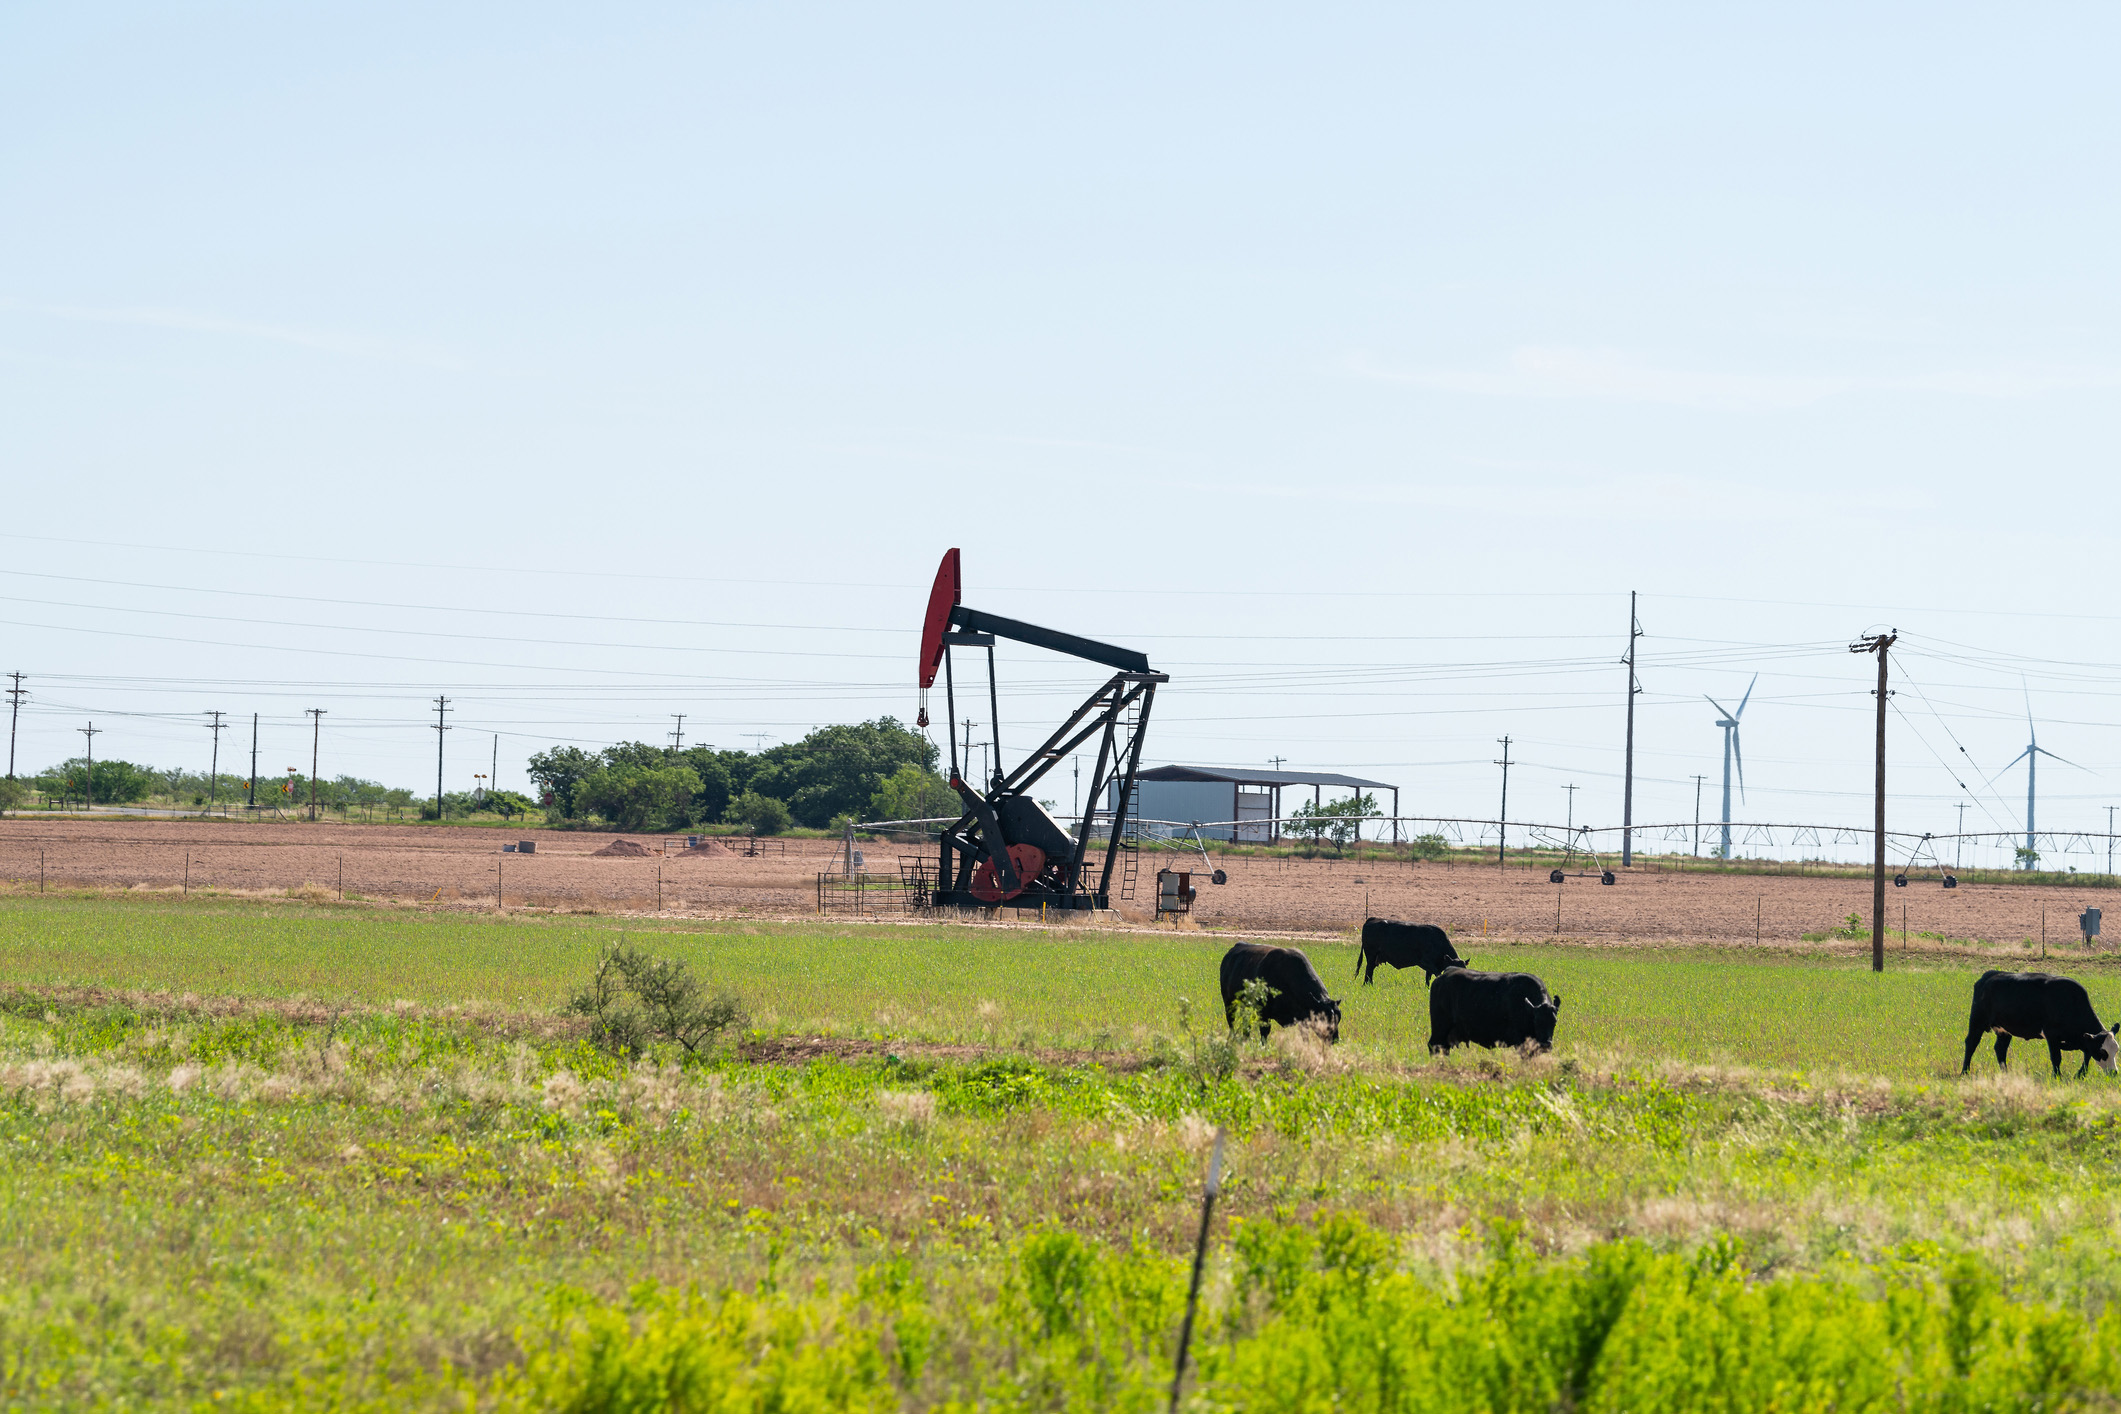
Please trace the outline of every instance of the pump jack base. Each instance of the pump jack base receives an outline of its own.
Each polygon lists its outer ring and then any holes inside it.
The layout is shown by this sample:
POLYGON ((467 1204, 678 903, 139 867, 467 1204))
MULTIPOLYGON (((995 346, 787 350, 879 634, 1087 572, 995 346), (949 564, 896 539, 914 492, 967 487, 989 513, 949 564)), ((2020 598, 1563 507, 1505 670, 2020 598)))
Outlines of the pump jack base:
POLYGON ((999 901, 981 898, 972 890, 937 890, 933 896, 932 906, 939 908, 979 909, 985 911, 1006 908, 1037 911, 1042 907, 1051 911, 1087 912, 1110 908, 1093 895, 1081 894, 1068 895, 1027 891, 999 901))

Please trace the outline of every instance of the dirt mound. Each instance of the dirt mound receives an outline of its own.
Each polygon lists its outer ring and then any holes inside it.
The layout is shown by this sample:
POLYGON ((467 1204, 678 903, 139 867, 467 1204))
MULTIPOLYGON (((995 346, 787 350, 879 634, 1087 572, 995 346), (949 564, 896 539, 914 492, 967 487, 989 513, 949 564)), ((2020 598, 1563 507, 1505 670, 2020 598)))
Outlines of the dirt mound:
POLYGON ((655 852, 636 842, 622 838, 618 838, 604 848, 593 852, 594 857, 649 857, 655 852))
POLYGON ((683 851, 684 855, 692 857, 734 857, 736 852, 712 837, 702 837, 697 845, 690 845, 683 851))

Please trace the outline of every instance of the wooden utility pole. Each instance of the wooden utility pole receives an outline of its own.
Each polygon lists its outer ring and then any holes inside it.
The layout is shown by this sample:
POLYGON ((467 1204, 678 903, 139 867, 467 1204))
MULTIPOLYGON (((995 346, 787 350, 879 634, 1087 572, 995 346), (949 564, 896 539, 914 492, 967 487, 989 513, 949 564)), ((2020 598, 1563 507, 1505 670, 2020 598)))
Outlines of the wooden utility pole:
POLYGON ((313 748, 312 769, 310 777, 310 818, 313 823, 318 817, 318 795, 317 774, 321 721, 321 717, 327 709, 305 709, 305 713, 313 717, 313 748))
POLYGON ((1503 756, 1495 763, 1502 767, 1501 803, 1498 824, 1498 868, 1504 868, 1506 849, 1507 781, 1509 768, 1511 764, 1509 757, 1510 737, 1498 739, 1503 749, 1503 756))
POLYGON ((217 804, 218 772, 218 733, 226 727, 221 719, 225 714, 219 710, 212 710, 207 713, 213 720, 208 724, 213 737, 210 771, 208 811, 210 815, 217 804))
POLYGON ((1630 630, 1628 651, 1623 661, 1628 670, 1625 755, 1624 766, 1623 833, 1621 859, 1623 867, 1630 867, 1632 862, 1632 782, 1635 705, 1635 698, 1641 691, 1635 674, 1636 654, 1636 641, 1642 635, 1636 613, 1637 592, 1630 591, 1630 630))
POLYGON ((103 730, 94 728, 92 721, 85 728, 79 729, 84 732, 87 742, 87 767, 86 796, 88 811, 92 814, 94 801, 93 786, 93 736, 103 730))
POLYGON ((1878 665, 1875 755, 1872 965, 1874 972, 1882 972, 1884 964, 1884 901, 1886 877, 1886 715, 1888 700, 1888 657, 1890 648, 1897 638, 1896 630, 1880 635, 1868 635, 1849 645, 1852 654, 1875 653, 1878 665))
POLYGON ((247 808, 254 810, 256 806, 256 794, 259 716, 254 711, 253 724, 253 742, 251 756, 251 767, 249 779, 247 808))
POLYGON ((438 732, 437 779, 435 798, 438 825, 443 822, 443 749, 444 735, 449 728, 446 724, 446 714, 449 708, 446 696, 438 696, 435 700, 438 718, 434 728, 438 732))
POLYGON ((7 691, 11 701, 10 744, 8 770, 8 779, 15 779, 15 762, 16 728, 21 700, 27 691, 21 685, 24 674, 18 671, 8 674, 13 684, 7 691))

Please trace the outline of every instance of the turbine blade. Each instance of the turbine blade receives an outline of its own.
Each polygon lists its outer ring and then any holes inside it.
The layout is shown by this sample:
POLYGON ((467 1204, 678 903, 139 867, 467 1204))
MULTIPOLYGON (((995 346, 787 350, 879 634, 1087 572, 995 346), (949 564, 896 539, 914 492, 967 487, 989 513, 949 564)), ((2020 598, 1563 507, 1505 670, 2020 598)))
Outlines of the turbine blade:
POLYGON ((2048 749, 2035 746, 2027 748, 2029 752, 2036 751, 2040 754, 2048 756, 2052 759, 2070 765, 2076 769, 2088 771, 2091 769, 2081 766, 2080 764, 2062 757, 2048 749))
POLYGON ((1755 672, 1742 699, 1737 713, 1733 715, 1735 720, 1742 715, 1750 696, 1751 692, 1757 684, 1759 674, 1755 672))
POLYGON ((1745 798, 1744 775, 1743 769, 1742 752, 1739 732, 1735 726, 1731 730, 1731 739, 1733 755, 1735 760, 1741 803, 1745 798))
POLYGON ((1710 701, 1712 706, 1716 708, 1717 712, 1724 718, 1730 718, 1732 714, 1713 699, 1705 694, 1705 700, 1710 701))
POLYGON ((1984 789, 2022 760, 2026 759, 2037 748, 2029 747, 2023 751, 1999 768, 1984 781, 1984 789))

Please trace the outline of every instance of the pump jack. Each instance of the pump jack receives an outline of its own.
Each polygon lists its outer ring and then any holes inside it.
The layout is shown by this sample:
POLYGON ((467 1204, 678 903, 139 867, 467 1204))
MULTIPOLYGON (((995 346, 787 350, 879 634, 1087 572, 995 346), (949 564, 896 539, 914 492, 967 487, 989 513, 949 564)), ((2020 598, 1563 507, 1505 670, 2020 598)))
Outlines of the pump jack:
POLYGON ((927 727, 926 694, 940 672, 945 682, 950 784, 965 803, 964 814, 941 834, 938 870, 932 897, 933 905, 1089 910, 1110 907, 1114 872, 1122 854, 1135 848, 1128 836, 1136 777, 1155 690, 1169 675, 1152 671, 1144 654, 963 606, 959 549, 946 552, 934 581, 923 629, 918 678, 923 696, 918 723, 927 727), (1117 670, 1039 746, 1010 771, 1003 771, 993 649, 997 637, 1078 657, 1117 670), (994 747, 990 778, 976 788, 964 779, 959 765, 952 651, 986 648, 994 747), (1084 798, 1087 809, 1073 837, 1029 793, 1038 780, 1095 736, 1098 740, 1097 763, 1084 798), (1110 789, 1111 803, 1099 861, 1091 858, 1100 797, 1110 789))

